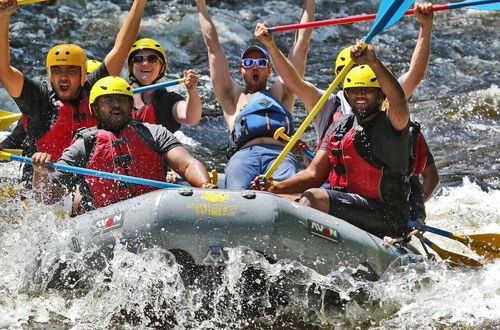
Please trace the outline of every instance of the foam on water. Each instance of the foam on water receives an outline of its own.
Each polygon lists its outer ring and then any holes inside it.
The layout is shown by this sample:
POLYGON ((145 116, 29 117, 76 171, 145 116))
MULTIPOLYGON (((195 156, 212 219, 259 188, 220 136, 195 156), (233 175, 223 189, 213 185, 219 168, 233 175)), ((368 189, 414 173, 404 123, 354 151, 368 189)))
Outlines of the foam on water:
MULTIPOLYGON (((16 199, 10 200, 2 199, 0 246, 0 326, 19 326, 63 325, 76 328, 84 327, 131 326, 143 327, 157 325, 184 329, 261 327, 271 325, 301 328, 306 325, 322 328, 376 328, 398 327, 423 329, 431 327, 491 327, 500 323, 500 312, 497 307, 500 301, 500 262, 489 263, 479 269, 449 268, 443 262, 395 267, 393 275, 388 274, 379 282, 365 282, 351 277, 351 269, 333 269, 331 274, 323 276, 291 260, 284 260, 271 264, 258 254, 237 248, 229 251, 230 261, 222 272, 206 272, 198 277, 188 276, 168 252, 133 254, 123 245, 117 245, 114 250, 114 258, 106 263, 104 270, 88 270, 82 254, 73 252, 67 247, 71 234, 69 223, 72 219, 59 219, 53 212, 53 208, 32 202, 28 206, 16 199), (84 274, 79 281, 59 290, 51 288, 52 265, 56 257, 54 250, 58 251, 57 258, 67 261, 66 275, 77 269, 84 274), (336 301, 344 301, 342 310, 331 303, 336 301)), ((428 225, 463 233, 500 232, 499 190, 485 191, 465 178, 462 185, 443 188, 428 204, 428 225)), ((442 247, 455 252, 468 249, 456 245, 452 240, 426 235, 442 247)))

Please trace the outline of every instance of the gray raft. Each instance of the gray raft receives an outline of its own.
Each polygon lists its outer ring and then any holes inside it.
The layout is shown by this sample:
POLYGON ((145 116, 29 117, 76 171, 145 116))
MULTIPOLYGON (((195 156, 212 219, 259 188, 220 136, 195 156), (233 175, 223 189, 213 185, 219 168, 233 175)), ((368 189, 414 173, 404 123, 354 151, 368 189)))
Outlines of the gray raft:
POLYGON ((224 248, 244 248, 259 252, 272 262, 287 259, 295 260, 323 275, 343 266, 361 269, 376 278, 380 277, 396 259, 419 252, 410 247, 390 247, 382 245, 382 240, 340 219, 266 192, 182 188, 159 190, 102 208, 87 213, 74 219, 76 230, 71 242, 71 249, 76 252, 90 250, 102 255, 112 253, 113 246, 119 241, 133 250, 164 249, 185 255, 196 265, 219 266, 228 258, 224 248))

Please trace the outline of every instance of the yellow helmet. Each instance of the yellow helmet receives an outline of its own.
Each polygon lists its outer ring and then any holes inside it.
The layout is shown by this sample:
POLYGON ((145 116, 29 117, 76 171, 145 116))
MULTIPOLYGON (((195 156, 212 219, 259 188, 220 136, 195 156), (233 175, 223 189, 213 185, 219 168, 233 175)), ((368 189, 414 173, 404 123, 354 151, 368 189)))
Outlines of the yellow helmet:
POLYGON ((133 55, 136 52, 143 49, 149 49, 158 52, 162 59, 165 64, 167 60, 167 56, 166 52, 159 42, 153 39, 149 38, 143 38, 138 40, 132 45, 132 46, 129 52, 128 57, 128 62, 130 62, 133 55))
POLYGON ((48 75, 50 81, 51 72, 50 67, 60 65, 70 65, 79 66, 81 69, 81 86, 84 86, 86 78, 87 71, 86 56, 85 52, 80 46, 73 44, 59 44, 50 49, 47 55, 46 64, 48 75))
POLYGON ((340 51, 336 59, 335 63, 334 72, 335 77, 340 69, 341 70, 349 61, 350 59, 350 53, 352 46, 349 46, 340 51))
POLYGON ((159 42, 153 39, 149 38, 143 38, 136 41, 132 46, 129 52, 127 61, 131 80, 135 82, 135 78, 132 73, 132 58, 137 51, 144 49, 149 49, 154 51, 159 54, 163 61, 164 65, 156 79, 160 79, 165 74, 167 67, 167 53, 159 42))
POLYGON ((380 88, 379 82, 375 74, 371 68, 367 65, 360 65, 350 70, 347 74, 343 83, 343 88, 345 89, 355 87, 375 87, 380 88))
POLYGON ((87 59, 86 63, 87 67, 87 74, 91 73, 92 72, 100 66, 103 63, 97 60, 87 59))
POLYGON ((90 93, 89 100, 89 104, 92 105, 99 96, 107 95, 112 94, 120 94, 130 96, 132 99, 133 95, 132 88, 128 82, 122 78, 117 76, 107 76, 97 81, 93 86, 90 93))

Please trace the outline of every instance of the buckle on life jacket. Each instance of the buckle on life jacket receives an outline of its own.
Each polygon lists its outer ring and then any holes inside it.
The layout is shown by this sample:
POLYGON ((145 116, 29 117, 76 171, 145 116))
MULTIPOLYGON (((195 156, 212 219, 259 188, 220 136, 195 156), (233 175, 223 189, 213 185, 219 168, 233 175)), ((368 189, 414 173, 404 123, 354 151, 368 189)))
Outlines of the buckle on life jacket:
POLYGON ((120 181, 118 183, 118 189, 121 190, 130 189, 133 185, 134 187, 134 184, 126 182, 120 181))
POLYGON ((342 150, 339 148, 332 148, 331 151, 333 155, 337 156, 341 156, 342 154, 342 150))
POLYGON ((337 164, 333 166, 334 170, 337 174, 342 174, 346 173, 346 170, 345 165, 341 164, 337 164))
POLYGON ((75 112, 77 113, 73 113, 73 118, 77 120, 81 119, 85 119, 87 118, 87 114, 85 113, 75 112))
POLYGON ((112 146, 115 146, 121 144, 126 144, 126 138, 120 138, 110 141, 112 142, 112 146))
POLYGON ((115 166, 122 166, 133 163, 132 162, 132 157, 128 154, 124 154, 126 155, 122 155, 114 157, 113 160, 115 166))

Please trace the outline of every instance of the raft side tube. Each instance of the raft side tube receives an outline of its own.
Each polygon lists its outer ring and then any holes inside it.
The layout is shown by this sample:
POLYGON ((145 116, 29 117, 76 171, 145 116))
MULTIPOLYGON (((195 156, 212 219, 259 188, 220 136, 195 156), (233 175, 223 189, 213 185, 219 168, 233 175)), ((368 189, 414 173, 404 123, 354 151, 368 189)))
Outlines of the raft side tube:
POLYGON ((223 248, 247 247, 262 254, 269 260, 293 259, 325 275, 342 266, 355 268, 362 264, 368 264, 380 277, 393 260, 407 252, 393 247, 384 247, 380 239, 340 219, 267 192, 224 190, 208 190, 187 188, 159 190, 93 211, 76 218, 76 230, 75 237, 72 241, 73 249, 110 249, 118 240, 126 245, 132 251, 151 248, 160 248, 168 250, 180 250, 187 253, 197 265, 206 265, 218 258, 223 258, 223 248))

